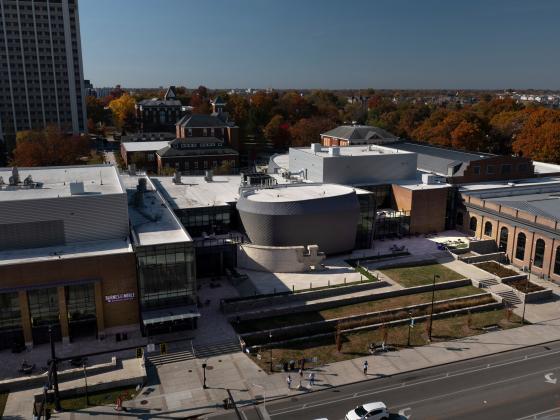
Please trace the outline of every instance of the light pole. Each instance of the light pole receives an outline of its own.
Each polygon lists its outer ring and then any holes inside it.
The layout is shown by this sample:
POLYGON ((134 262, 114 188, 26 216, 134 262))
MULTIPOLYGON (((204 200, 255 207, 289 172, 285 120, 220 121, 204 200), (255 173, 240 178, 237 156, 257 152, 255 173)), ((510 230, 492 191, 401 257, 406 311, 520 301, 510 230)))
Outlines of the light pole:
POLYGON ((524 325, 525 319, 526 301, 529 285, 533 260, 532 257, 529 261, 529 272, 528 277, 526 280, 525 294, 523 302, 522 325, 524 325))
POLYGON ((206 371, 207 365, 206 361, 208 360, 205 360, 202 365, 203 371, 203 389, 207 389, 208 388, 206 384, 206 371))
POLYGON ((407 347, 410 347, 411 335, 412 321, 413 323, 412 315, 412 311, 409 311, 409 319, 408 334, 407 347))
POLYGON ((51 366, 52 380, 54 391, 55 403, 55 407, 56 411, 60 412, 62 410, 60 402, 59 388, 58 384, 57 367, 57 361, 55 351, 55 346, 53 336, 52 326, 49 326, 48 333, 49 331, 49 336, 51 352, 51 366))
POLYGON ((431 309, 429 323, 429 341, 433 340, 432 339, 432 328, 433 314, 434 308, 435 290, 436 278, 440 280, 440 276, 436 274, 434 274, 433 279, 432 296, 431 305, 431 309))
POLYGON ((272 352, 272 345, 271 347, 272 339, 272 333, 273 332, 269 331, 269 342, 270 360, 270 373, 274 372, 273 371, 273 367, 272 352))
POLYGON ((263 406, 266 410, 266 391, 264 387, 264 386, 257 384, 253 384, 253 385, 262 389, 263 391, 263 406))
POLYGON ((89 406, 88 395, 87 375, 86 368, 86 364, 87 363, 83 362, 83 369, 85 384, 85 389, 86 407, 88 407, 89 406))

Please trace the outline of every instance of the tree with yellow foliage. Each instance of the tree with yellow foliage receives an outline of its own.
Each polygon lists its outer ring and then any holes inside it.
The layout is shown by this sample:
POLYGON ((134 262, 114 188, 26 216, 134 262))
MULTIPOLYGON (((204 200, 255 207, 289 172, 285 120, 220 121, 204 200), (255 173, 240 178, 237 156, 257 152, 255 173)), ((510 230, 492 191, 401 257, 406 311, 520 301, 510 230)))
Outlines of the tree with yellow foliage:
POLYGON ((136 125, 136 121, 135 100, 127 92, 118 98, 111 101, 108 106, 112 113, 114 122, 116 126, 124 131, 133 131, 136 125))

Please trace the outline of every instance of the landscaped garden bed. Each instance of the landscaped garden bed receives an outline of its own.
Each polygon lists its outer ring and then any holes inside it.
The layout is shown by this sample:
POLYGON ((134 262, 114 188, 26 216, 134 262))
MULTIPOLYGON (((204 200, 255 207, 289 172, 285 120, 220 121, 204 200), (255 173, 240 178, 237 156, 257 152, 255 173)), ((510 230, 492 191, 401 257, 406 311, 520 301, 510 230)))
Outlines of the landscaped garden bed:
POLYGON ((464 276, 440 264, 425 264, 427 265, 411 266, 382 269, 381 272, 404 287, 411 287, 431 284, 434 280, 434 276, 436 276, 436 283, 446 282, 453 280, 463 279, 464 276))
POLYGON ((514 276, 519 275, 519 273, 500 264, 494 261, 485 262, 474 264, 477 267, 501 278, 514 276))
POLYGON ((532 282, 527 279, 519 279, 511 279, 504 283, 511 287, 512 287, 519 291, 523 293, 529 293, 538 292, 546 289, 532 282))
MULTIPOLYGON (((85 408, 93 406, 110 405, 115 405, 116 401, 119 397, 124 401, 133 399, 138 393, 135 386, 123 387, 115 388, 103 391, 92 392, 88 393, 88 400, 86 405, 86 398, 85 394, 71 397, 62 397, 60 401, 63 410, 69 411, 85 409, 85 408)), ((53 408, 53 404, 49 404, 48 408, 53 408)))
MULTIPOLYGON (((408 343, 408 325, 399 325, 391 328, 345 333, 341 335, 341 351, 337 350, 336 339, 335 335, 313 339, 281 346, 273 347, 272 352, 273 364, 276 365, 289 360, 310 359, 316 357, 320 365, 369 355, 368 348, 371 343, 379 343, 384 341, 387 346, 399 347, 406 347, 408 343)), ((484 328, 497 325, 501 329, 508 329, 521 326, 521 318, 510 312, 508 316, 505 309, 498 309, 487 311, 455 316, 446 318, 434 319, 432 329, 432 341, 445 341, 477 335, 485 332, 484 328)), ((418 321, 410 331, 411 335, 410 343, 413 347, 428 344, 427 321, 418 321)), ((254 354, 250 357, 264 370, 268 370, 270 350, 264 348, 259 357, 254 354)))

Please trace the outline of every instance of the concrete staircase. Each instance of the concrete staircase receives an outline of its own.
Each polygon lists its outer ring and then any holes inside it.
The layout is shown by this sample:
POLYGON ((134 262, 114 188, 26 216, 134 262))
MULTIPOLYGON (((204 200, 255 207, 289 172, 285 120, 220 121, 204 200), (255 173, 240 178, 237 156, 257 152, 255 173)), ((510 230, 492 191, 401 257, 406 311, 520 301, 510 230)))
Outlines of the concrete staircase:
POLYGON ((497 292, 496 293, 497 295, 503 298, 503 300, 514 306, 522 303, 522 302, 514 291, 510 290, 505 290, 497 292))
POLYGON ((220 355, 233 353, 241 351, 240 343, 235 339, 228 340, 212 343, 201 345, 194 345, 194 351, 196 358, 202 359, 220 355))
POLYGON ((489 279, 480 280, 479 283, 481 288, 489 288, 490 286, 494 286, 500 284, 495 278, 487 278, 489 279))
POLYGON ((184 350, 176 351, 171 353, 163 354, 148 355, 147 359, 152 365, 157 366, 165 365, 166 364, 179 362, 196 359, 191 351, 186 349, 184 350))

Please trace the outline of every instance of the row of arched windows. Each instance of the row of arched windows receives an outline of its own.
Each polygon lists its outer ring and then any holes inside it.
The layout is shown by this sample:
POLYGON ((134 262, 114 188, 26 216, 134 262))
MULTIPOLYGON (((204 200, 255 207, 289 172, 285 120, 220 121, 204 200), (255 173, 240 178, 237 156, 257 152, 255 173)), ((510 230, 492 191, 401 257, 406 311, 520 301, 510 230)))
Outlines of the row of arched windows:
MULTIPOLYGON (((546 247, 545 241, 542 239, 538 239, 535 244, 533 263, 533 266, 540 268, 543 267, 544 258, 546 247)), ((519 260, 525 260, 526 245, 527 237, 522 231, 517 235, 517 239, 515 251, 515 258, 519 260)), ((498 242, 499 251, 507 251, 507 246, 509 233, 508 228, 501 227, 498 242)), ((553 272, 560 275, 560 245, 556 248, 554 268, 553 272)), ((492 236, 493 226, 491 222, 487 221, 484 225, 484 235, 488 236, 492 236)), ((470 217, 469 227, 471 231, 476 231, 478 222, 476 217, 470 217)))

